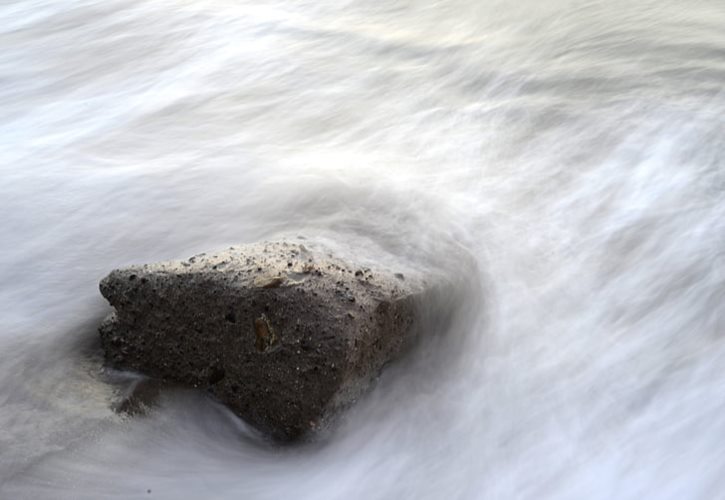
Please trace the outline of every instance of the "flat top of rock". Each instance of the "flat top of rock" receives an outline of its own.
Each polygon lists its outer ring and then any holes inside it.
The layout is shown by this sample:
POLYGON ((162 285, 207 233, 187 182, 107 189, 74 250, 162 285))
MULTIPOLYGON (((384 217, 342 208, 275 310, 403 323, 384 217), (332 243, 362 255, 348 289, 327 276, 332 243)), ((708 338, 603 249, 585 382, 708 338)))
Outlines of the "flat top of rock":
POLYGON ((323 244, 305 241, 301 242, 277 241, 234 246, 221 251, 197 254, 185 260, 175 260, 129 267, 112 272, 101 284, 101 292, 110 299, 109 291, 104 284, 110 281, 126 281, 131 285, 135 279, 143 280, 148 277, 192 275, 201 279, 224 280, 227 285, 258 288, 274 288, 310 284, 323 275, 328 282, 332 280, 343 286, 366 287, 371 294, 378 290, 390 296, 418 291, 426 285, 417 272, 401 265, 392 270, 361 265, 336 257, 332 250, 323 244))

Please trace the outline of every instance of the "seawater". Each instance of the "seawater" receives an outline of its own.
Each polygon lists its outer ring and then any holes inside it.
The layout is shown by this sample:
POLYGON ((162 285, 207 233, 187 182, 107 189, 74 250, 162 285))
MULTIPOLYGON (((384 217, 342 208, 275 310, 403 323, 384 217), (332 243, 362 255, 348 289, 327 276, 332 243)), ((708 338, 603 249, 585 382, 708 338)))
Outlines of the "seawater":
POLYGON ((0 6, 0 495, 8 499, 204 498, 243 499, 717 499, 725 496, 725 4, 720 0, 505 1, 81 0, 4 0, 0 6), (195 391, 167 390, 145 415, 121 416, 111 409, 126 385, 110 382, 101 365, 95 329, 108 308, 97 292, 97 283, 112 267, 174 258, 285 234, 357 241, 461 278, 461 313, 453 323, 383 375, 374 391, 348 412, 329 437, 303 447, 279 448, 259 439, 222 407, 195 391))

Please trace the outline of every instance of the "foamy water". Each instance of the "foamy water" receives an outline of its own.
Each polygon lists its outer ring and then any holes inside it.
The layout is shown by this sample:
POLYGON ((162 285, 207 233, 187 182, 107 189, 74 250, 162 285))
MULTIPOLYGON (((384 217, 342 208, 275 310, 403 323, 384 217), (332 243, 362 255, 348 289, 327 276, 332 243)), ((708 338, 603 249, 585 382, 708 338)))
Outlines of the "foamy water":
POLYGON ((722 1, 570 1, 320 2, 6 0, 0 7, 0 499, 206 498, 294 499, 725 499, 725 6, 722 1), (336 431, 319 442, 294 448, 277 448, 251 436, 245 425, 201 393, 168 389, 146 416, 125 417, 111 410, 129 383, 102 370, 95 329, 108 308, 96 290, 99 279, 116 266, 187 256, 282 234, 303 234, 358 241, 461 277, 461 313, 452 326, 386 372, 373 392, 345 415, 336 431))

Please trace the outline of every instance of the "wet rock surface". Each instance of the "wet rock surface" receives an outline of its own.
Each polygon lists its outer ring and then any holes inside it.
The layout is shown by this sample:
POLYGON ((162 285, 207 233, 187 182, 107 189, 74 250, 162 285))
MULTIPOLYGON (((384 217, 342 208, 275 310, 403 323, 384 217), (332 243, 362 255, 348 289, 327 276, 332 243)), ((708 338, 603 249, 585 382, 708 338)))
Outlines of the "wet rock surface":
POLYGON ((129 267, 111 272, 100 284, 101 292, 114 308, 99 329, 107 362, 117 368, 136 370, 155 378, 208 389, 235 413, 260 430, 278 440, 296 440, 326 425, 338 411, 354 402, 371 385, 385 363, 397 358, 422 330, 421 314, 434 295, 441 292, 441 282, 434 283, 411 270, 372 268, 335 257, 328 247, 310 242, 284 241, 231 247, 225 251, 198 255, 187 260, 129 267))

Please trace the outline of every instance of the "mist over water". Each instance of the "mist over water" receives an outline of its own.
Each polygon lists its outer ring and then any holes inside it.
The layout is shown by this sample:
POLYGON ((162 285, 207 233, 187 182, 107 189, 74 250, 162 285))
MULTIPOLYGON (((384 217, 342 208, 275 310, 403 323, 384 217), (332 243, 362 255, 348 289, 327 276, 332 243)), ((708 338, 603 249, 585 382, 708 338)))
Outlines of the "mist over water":
POLYGON ((68 1, 10 0, 0 4, 0 452, 0 497, 11 499, 198 498, 421 499, 708 499, 725 498, 725 104, 725 4, 721 1, 386 1, 68 1), (413 265, 445 272, 460 283, 456 321, 384 373, 375 390, 344 416, 340 425, 316 443, 290 448, 270 446, 203 393, 168 389, 145 415, 123 416, 112 410, 132 379, 103 371, 95 329, 108 308, 96 289, 100 278, 117 266, 178 258, 235 244, 300 234, 379 248, 413 265))

